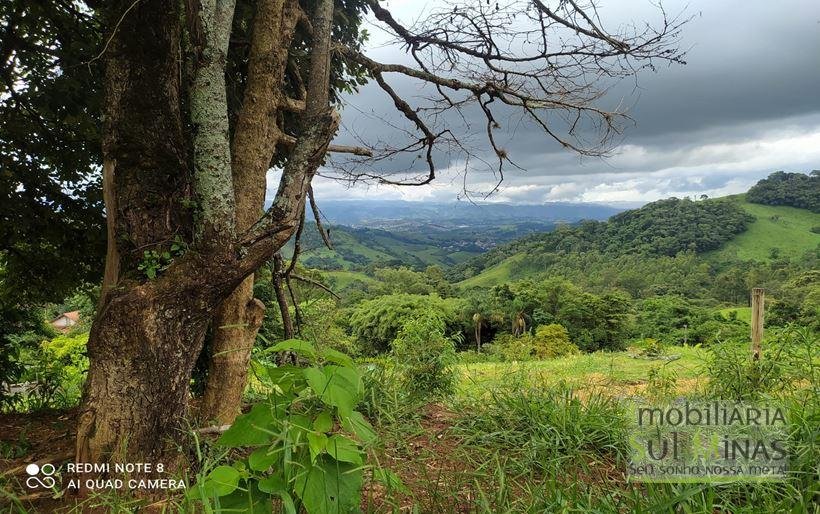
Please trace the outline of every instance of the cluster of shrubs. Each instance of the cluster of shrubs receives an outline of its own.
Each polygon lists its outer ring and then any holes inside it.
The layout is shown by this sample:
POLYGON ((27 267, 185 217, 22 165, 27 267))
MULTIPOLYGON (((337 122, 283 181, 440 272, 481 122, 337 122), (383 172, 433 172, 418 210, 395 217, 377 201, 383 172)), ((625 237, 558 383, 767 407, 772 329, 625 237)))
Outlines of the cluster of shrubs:
POLYGON ((499 335, 494 339, 492 344, 485 346, 485 352, 503 361, 522 361, 554 358, 581 353, 579 348, 571 342, 566 328, 559 324, 538 325, 533 334, 525 333, 519 336, 505 333, 499 335))

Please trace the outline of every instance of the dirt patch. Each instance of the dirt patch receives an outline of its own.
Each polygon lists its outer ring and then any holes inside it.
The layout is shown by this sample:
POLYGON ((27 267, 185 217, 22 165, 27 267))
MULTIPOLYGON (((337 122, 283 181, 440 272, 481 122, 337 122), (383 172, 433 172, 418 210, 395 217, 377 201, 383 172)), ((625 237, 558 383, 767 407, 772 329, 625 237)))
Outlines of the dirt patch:
POLYGON ((401 437, 385 441, 385 447, 373 457, 383 467, 396 473, 406 487, 405 491, 390 490, 382 484, 369 479, 363 492, 362 509, 366 512, 385 512, 397 508, 401 511, 411 511, 416 504, 422 512, 471 512, 475 496, 472 470, 457 439, 450 432, 456 415, 440 404, 432 404, 425 407, 420 417, 418 430, 401 437))
MULTIPOLYGON (((50 494, 25 487, 25 481, 29 476, 26 472, 26 466, 32 463, 41 465, 49 463, 57 467, 73 458, 76 432, 76 409, 65 411, 46 411, 24 414, 0 414, 0 486, 9 494, 14 496, 27 508, 35 512, 52 512, 63 502, 49 498, 50 494)), ((4 504, 9 499, 0 499, 0 505, 4 504)))

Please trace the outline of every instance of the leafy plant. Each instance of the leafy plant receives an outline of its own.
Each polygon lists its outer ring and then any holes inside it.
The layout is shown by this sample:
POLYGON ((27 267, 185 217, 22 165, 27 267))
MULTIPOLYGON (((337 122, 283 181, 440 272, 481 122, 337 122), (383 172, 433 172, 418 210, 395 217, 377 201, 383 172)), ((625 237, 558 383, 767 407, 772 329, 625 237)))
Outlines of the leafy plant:
POLYGON ((639 341, 635 344, 639 356, 651 358, 656 358, 662 356, 666 351, 663 343, 659 340, 652 338, 646 338, 639 341))
POLYGON ((143 258, 138 265, 138 270, 142 271, 149 280, 155 279, 159 273, 168 268, 176 257, 183 255, 187 249, 187 246, 180 236, 176 236, 168 249, 163 251, 153 250, 145 250, 143 253, 143 258))
POLYGON ((366 353, 373 354, 390 350, 390 345, 396 338, 404 325, 408 320, 421 317, 426 317, 443 322, 448 328, 455 323, 456 301, 442 299, 436 295, 415 295, 402 293, 381 296, 374 299, 361 302, 351 313, 349 319, 350 332, 356 337, 366 353))
POLYGON ((312 365, 308 367, 261 365, 266 375, 262 378, 271 391, 266 401, 256 404, 248 413, 238 417, 234 424, 215 443, 222 448, 243 449, 248 456, 231 464, 216 467, 189 491, 190 496, 217 510, 238 509, 243 512, 271 512, 272 499, 277 498, 285 512, 294 513, 303 508, 310 514, 348 512, 358 509, 363 479, 364 447, 374 442, 377 437, 370 424, 356 408, 363 396, 362 375, 347 355, 331 349, 318 350, 309 342, 294 339, 281 342, 270 348, 270 352, 292 352, 312 365))
POLYGON ((662 400, 671 398, 676 393, 677 379, 677 375, 674 370, 666 369, 662 366, 658 367, 654 367, 649 370, 646 391, 648 397, 654 400, 662 400))
POLYGON ((455 386, 455 374, 452 367, 455 362, 455 348, 453 340, 445 336, 445 325, 442 320, 429 317, 419 317, 407 321, 392 344, 393 352, 401 371, 405 388, 412 394, 429 399, 451 394, 455 386))
POLYGON ((536 327, 535 335, 533 340, 534 344, 535 355, 539 358, 554 358, 569 355, 579 354, 580 350, 570 340, 567 330, 561 324, 549 324, 536 327))
POLYGON ((736 401, 754 399, 763 396, 798 392, 804 389, 802 384, 810 384, 815 394, 817 385, 816 358, 818 335, 810 329, 790 329, 772 338, 765 340, 759 360, 752 359, 748 343, 726 342, 711 346, 705 365, 705 373, 709 377, 708 388, 709 392, 719 398, 736 401))

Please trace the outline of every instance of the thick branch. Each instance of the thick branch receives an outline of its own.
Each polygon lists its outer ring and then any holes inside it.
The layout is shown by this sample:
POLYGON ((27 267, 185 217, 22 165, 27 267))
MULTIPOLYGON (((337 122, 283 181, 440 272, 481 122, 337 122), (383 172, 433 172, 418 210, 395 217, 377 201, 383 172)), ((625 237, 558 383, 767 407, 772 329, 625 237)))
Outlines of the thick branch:
POLYGON ((300 132, 292 151, 284 167, 274 202, 265 214, 238 242, 244 268, 255 269, 271 256, 291 237, 305 208, 305 198, 312 179, 325 157, 329 143, 339 126, 339 115, 329 106, 330 53, 333 10, 333 0, 320 0, 313 16, 313 42, 304 115, 301 120, 300 132))
POLYGON ((225 66, 235 1, 231 0, 202 0, 188 4, 189 31, 196 54, 193 83, 190 90, 191 120, 194 126, 194 185, 199 203, 201 220, 198 234, 199 242, 205 245, 222 245, 233 239, 235 230, 235 198, 232 185, 230 144, 227 138, 228 130, 227 102, 225 84, 225 66))

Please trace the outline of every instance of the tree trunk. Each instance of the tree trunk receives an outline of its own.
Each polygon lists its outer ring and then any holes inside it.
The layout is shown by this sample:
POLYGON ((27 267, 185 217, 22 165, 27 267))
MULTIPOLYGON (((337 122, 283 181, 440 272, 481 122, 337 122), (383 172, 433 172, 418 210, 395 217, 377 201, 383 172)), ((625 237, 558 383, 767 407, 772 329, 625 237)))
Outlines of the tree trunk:
MULTIPOLYGON (((293 0, 260 0, 257 5, 248 66, 248 80, 242 109, 239 114, 232 143, 233 181, 236 200, 236 227, 238 231, 248 230, 259 218, 263 208, 266 185, 266 176, 280 133, 275 121, 277 108, 281 99, 277 93, 284 77, 288 52, 298 18, 298 4, 293 0)), ((248 278, 225 300, 215 314, 212 323, 211 355, 206 386, 200 410, 200 418, 222 424, 231 424, 240 411, 241 399, 246 383, 251 350, 264 315, 265 304, 253 297, 253 278, 248 278)))
POLYGON ((245 388, 251 350, 264 315, 265 307, 260 300, 253 298, 253 276, 244 280, 220 306, 215 313, 212 323, 211 353, 206 386, 199 414, 203 420, 212 421, 218 424, 231 424, 240 411, 242 396, 245 388))
POLYGON ((206 328, 213 290, 193 287, 188 276, 172 273, 160 282, 148 281, 140 265, 146 262, 144 251, 166 251, 177 236, 190 241, 193 215, 185 204, 191 197, 190 146, 183 131, 181 91, 181 17, 175 1, 145 0, 137 4, 128 0, 108 5, 107 22, 112 34, 106 49, 104 153, 104 184, 108 223, 108 250, 103 291, 88 343, 90 363, 79 420, 76 451, 77 462, 101 462, 132 457, 160 459, 185 414, 191 369, 206 328))
POLYGON ((170 466, 185 455, 177 450, 184 431, 191 373, 215 309, 291 238, 299 223, 310 181, 321 163, 340 121, 328 104, 331 2, 325 0, 316 24, 317 44, 312 52, 309 96, 296 143, 284 168, 275 202, 250 230, 236 231, 234 191, 230 186, 231 169, 224 81, 224 66, 233 6, 231 0, 205 0, 187 3, 186 17, 181 16, 179 3, 160 0, 125 1, 108 4, 110 35, 106 50, 106 77, 104 161, 112 166, 106 174, 115 197, 113 219, 115 252, 117 279, 104 297, 87 342, 90 366, 78 422, 76 462, 150 462, 170 466), (186 19, 194 58, 189 96, 192 142, 183 129, 181 93, 188 69, 182 67, 181 20, 186 19), (187 252, 159 265, 144 253, 155 250, 161 256, 179 236, 191 243, 187 252), (197 217, 189 211, 191 203, 198 205, 197 217))
POLYGON ((158 297, 154 288, 142 286, 112 299, 95 322, 88 343, 88 352, 91 363, 77 436, 77 462, 104 462, 109 460, 125 462, 132 458, 173 466, 176 458, 170 451, 184 429, 190 378, 197 352, 191 350, 201 347, 208 320, 207 312, 189 310, 187 298, 158 297))

